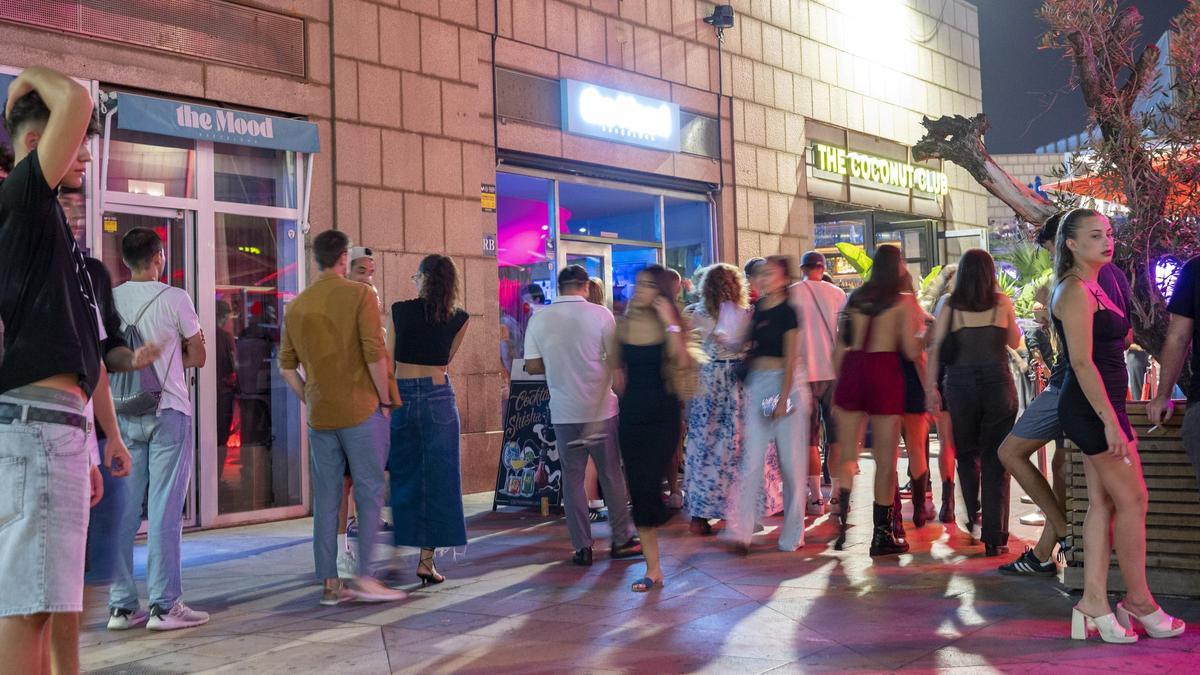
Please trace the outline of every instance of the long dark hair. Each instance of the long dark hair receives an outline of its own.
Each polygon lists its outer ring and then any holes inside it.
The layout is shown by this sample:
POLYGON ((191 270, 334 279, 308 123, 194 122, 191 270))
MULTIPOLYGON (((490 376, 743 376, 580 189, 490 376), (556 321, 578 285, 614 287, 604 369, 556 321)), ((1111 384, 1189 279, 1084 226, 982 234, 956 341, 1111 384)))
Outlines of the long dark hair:
POLYGON ((978 312, 992 309, 996 305, 997 282, 994 262, 990 254, 981 249, 970 249, 964 253, 958 264, 957 278, 949 300, 950 306, 961 311, 978 312))
POLYGON ((1077 208, 1067 212, 1060 218, 1055 238, 1055 278, 1060 281, 1068 274, 1075 264, 1075 258, 1073 253, 1067 245, 1067 239, 1076 239, 1076 234, 1083 219, 1102 215, 1096 210, 1084 208, 1077 208))
POLYGON ((876 315, 892 306, 896 301, 902 290, 902 259, 900 249, 892 245, 881 245, 874 255, 869 279, 858 289, 853 292, 848 301, 848 307, 868 316, 876 315))
MULTIPOLYGON (((682 318, 674 299, 670 294, 675 287, 676 275, 666 268, 658 264, 650 264, 637 273, 651 275, 656 287, 658 295, 667 299, 670 305, 675 325, 682 326, 682 318)), ((626 316, 637 310, 631 301, 626 307, 626 316)), ((644 310, 656 316, 654 308, 650 307, 644 310)))
POLYGON ((419 296, 425 301, 426 319, 432 323, 446 323, 454 314, 458 306, 459 293, 457 268, 451 258, 437 254, 427 255, 420 263, 418 271, 423 277, 419 296))

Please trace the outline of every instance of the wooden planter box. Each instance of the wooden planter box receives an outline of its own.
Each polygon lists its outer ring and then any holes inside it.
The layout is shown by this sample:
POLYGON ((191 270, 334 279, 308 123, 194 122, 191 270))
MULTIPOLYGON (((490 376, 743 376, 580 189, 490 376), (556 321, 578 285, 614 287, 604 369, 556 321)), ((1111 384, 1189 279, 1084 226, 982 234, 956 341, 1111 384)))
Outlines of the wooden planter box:
MULTIPOLYGON (((1139 437, 1139 447, 1149 498, 1146 532, 1147 544, 1146 570, 1149 585, 1153 593, 1200 597, 1200 491, 1193 466, 1183 451, 1180 437, 1185 405, 1178 401, 1172 419, 1150 435, 1151 424, 1145 415, 1145 402, 1130 402, 1128 408, 1130 420, 1139 437)), ((1068 559, 1063 581, 1069 588, 1083 589, 1083 556, 1082 545, 1083 523, 1088 504, 1085 474, 1081 456, 1068 441, 1067 515, 1074 548, 1068 559)), ((1124 587, 1114 552, 1108 583, 1110 591, 1123 591, 1124 587)))

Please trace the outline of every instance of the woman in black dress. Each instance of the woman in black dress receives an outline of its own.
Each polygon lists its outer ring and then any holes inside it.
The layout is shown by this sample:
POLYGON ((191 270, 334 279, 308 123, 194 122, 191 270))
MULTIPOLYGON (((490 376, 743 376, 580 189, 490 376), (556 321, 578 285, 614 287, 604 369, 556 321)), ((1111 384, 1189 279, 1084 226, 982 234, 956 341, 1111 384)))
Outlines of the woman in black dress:
POLYGON ((1072 638, 1082 640, 1095 629, 1106 642, 1129 643, 1137 641, 1133 623, 1140 624, 1152 638, 1178 637, 1186 625, 1162 611, 1149 590, 1145 574, 1147 496, 1137 444, 1125 410, 1127 378, 1123 354, 1132 323, 1097 282, 1101 268, 1112 260, 1114 245, 1112 226, 1106 217, 1091 209, 1075 209, 1063 217, 1056 236, 1056 275, 1058 282, 1052 301, 1052 319, 1060 337, 1062 356, 1070 365, 1057 408, 1064 433, 1082 451, 1089 504, 1083 527, 1084 589, 1082 600, 1072 610, 1072 638), (1111 552, 1114 546, 1127 593, 1113 614, 1108 601, 1107 582, 1111 552))
POLYGON ((608 354, 617 355, 614 387, 621 397, 619 416, 619 442, 632 505, 632 515, 640 537, 647 566, 645 575, 632 584, 633 592, 643 592, 664 585, 656 529, 667 522, 671 515, 663 501, 662 482, 680 440, 681 410, 679 399, 672 390, 669 374, 678 368, 687 366, 691 360, 682 333, 682 318, 670 295, 673 283, 672 274, 662 266, 650 265, 637 275, 635 290, 616 332, 618 343, 608 354))

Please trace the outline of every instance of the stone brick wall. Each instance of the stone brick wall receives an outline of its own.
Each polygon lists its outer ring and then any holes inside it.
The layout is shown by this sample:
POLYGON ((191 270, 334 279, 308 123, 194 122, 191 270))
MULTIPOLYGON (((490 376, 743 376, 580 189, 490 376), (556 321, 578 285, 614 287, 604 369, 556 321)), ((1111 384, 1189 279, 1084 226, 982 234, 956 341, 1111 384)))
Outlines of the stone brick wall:
MULTIPOLYGON (((974 115, 981 107, 977 10, 963 0, 918 0, 866 2, 859 0, 733 0, 738 24, 728 33, 724 61, 726 93, 733 95, 734 147, 738 257, 780 253, 797 255, 812 243, 813 214, 807 196, 804 151, 806 117, 912 146, 923 134, 921 114, 936 117, 945 114, 974 115)), ((986 224, 986 193, 960 167, 945 164, 951 187, 946 200, 947 229, 986 224)))
POLYGON ((424 254, 441 253, 453 256, 461 274, 464 306, 472 316, 460 351, 451 368, 462 418, 464 490, 489 490, 494 479, 503 382, 498 350, 499 326, 496 259, 483 257, 483 232, 495 233, 495 215, 481 213, 479 202, 480 183, 494 183, 491 113, 490 32, 493 25, 492 0, 392 1, 338 0, 332 4, 332 54, 333 218, 327 221, 377 252, 377 282, 387 304, 415 295, 410 278, 424 254))

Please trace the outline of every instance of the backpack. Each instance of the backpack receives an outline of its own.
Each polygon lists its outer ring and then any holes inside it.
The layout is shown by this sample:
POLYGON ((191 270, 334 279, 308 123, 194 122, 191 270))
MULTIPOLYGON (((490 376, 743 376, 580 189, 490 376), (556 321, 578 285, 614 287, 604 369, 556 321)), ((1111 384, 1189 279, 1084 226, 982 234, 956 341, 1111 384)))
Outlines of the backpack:
MULTIPOLYGON (((134 416, 151 415, 157 412, 162 395, 162 386, 153 363, 140 370, 127 372, 110 373, 110 381, 112 397, 117 414, 123 416, 134 416)), ((144 345, 145 341, 137 325, 150 306, 171 287, 166 287, 144 305, 133 322, 128 322, 121 316, 125 325, 122 336, 130 349, 135 351, 144 345)))

